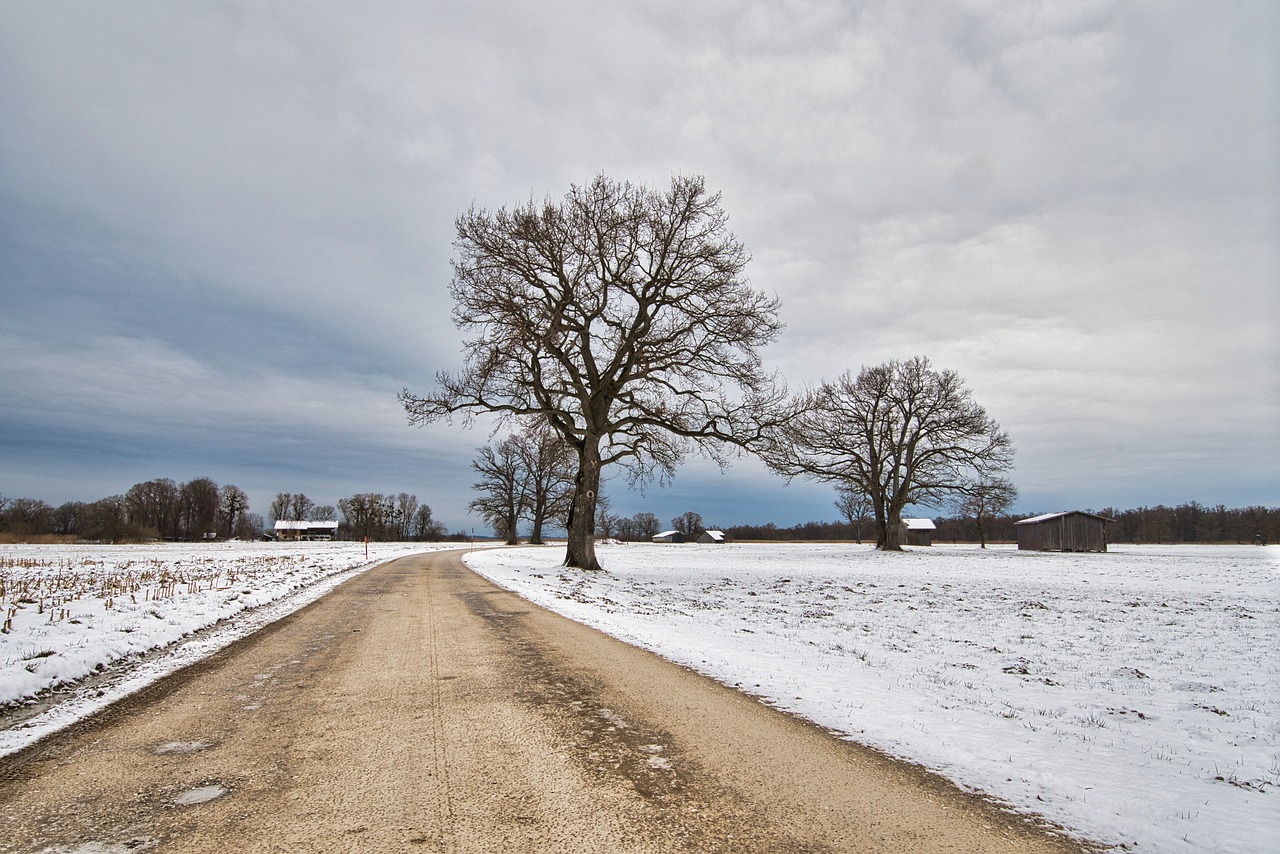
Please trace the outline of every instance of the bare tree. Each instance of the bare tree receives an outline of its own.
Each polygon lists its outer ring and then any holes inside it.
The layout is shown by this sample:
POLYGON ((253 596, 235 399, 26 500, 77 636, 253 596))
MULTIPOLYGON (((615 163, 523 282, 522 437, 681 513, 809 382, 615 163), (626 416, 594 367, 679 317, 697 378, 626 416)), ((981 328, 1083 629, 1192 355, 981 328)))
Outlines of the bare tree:
POLYGON ((985 522, 1006 511, 1017 498, 1017 490, 1012 482, 1005 478, 994 477, 971 480, 963 485, 954 502, 955 511, 961 515, 974 517, 982 549, 986 548, 985 522))
POLYGON ((303 521, 308 519, 311 511, 315 506, 313 501, 309 497, 302 493, 292 494, 290 498, 288 509, 288 518, 297 521, 303 521))
POLYGON ((222 487, 219 494, 219 517, 222 523, 222 529, 228 537, 235 536, 241 516, 249 510, 248 495, 237 486, 228 484, 222 487))
POLYGON ((25 536, 49 534, 53 532, 55 521, 55 508, 40 499, 16 498, 8 501, 3 520, 5 529, 12 533, 25 536))
POLYGON ((440 541, 447 533, 444 525, 433 519, 431 508, 425 504, 420 504, 415 512, 412 525, 412 535, 415 540, 424 541, 440 541))
POLYGON ((637 541, 641 539, 638 527, 634 519, 635 518, 619 516, 614 519, 615 535, 619 540, 626 541, 637 541))
POLYGON ((855 539, 858 544, 862 544, 862 532, 864 524, 873 514, 873 508, 871 500, 865 491, 847 484, 840 484, 836 486, 837 499, 834 503, 835 507, 854 529, 855 539))
MULTIPOLYGON (((88 504, 84 509, 82 523, 82 536, 90 539, 109 542, 119 542, 136 539, 140 536, 140 527, 129 519, 126 501, 123 495, 114 495, 88 504)), ((201 481, 208 479, 197 479, 201 481)))
POLYGON ((332 505, 318 505, 311 508, 308 515, 308 521, 337 521, 337 509, 332 505))
POLYGON ((217 483, 208 477, 199 477, 185 483, 179 489, 179 507, 182 524, 182 534, 189 539, 203 539, 207 534, 216 533, 216 523, 219 505, 219 489, 217 483))
POLYGON ((343 518, 348 535, 355 539, 383 540, 387 538, 388 528, 388 521, 394 510, 394 498, 378 493, 361 493, 339 500, 338 506, 343 518))
POLYGON ((636 526, 636 532, 639 539, 646 540, 650 540, 659 533, 661 529, 659 520, 655 514, 648 512, 641 512, 634 515, 632 518, 636 526))
POLYGON ((258 538, 263 534, 265 527, 264 520, 261 514, 246 511, 238 515, 233 533, 235 537, 244 540, 250 540, 258 538))
POLYGON ((529 540, 530 544, 542 544, 543 527, 549 521, 563 522, 572 501, 574 478, 574 450, 561 436, 544 423, 537 423, 519 433, 521 462, 526 480, 527 514, 531 524, 529 540))
POLYGON ((698 536, 704 531, 704 526, 703 519, 698 512, 688 511, 676 517, 671 520, 672 528, 689 538, 693 538, 698 536))
POLYGON ((919 357, 862 369, 856 378, 847 373, 799 396, 786 423, 763 454, 771 467, 789 477, 803 475, 860 489, 870 498, 874 509, 878 550, 901 550, 899 528, 902 509, 911 504, 936 506, 958 492, 973 478, 990 478, 1012 466, 1013 447, 1009 437, 976 401, 955 371, 934 371, 927 358, 919 357))
POLYGON ((408 541, 414 515, 417 509, 418 501, 417 496, 402 492, 396 496, 393 517, 393 523, 397 540, 408 541))
POLYGON ((707 194, 702 177, 676 177, 664 192, 600 177, 585 186, 573 186, 561 202, 533 203, 491 213, 474 208, 458 218, 452 286, 455 325, 476 335, 464 343, 465 365, 459 373, 438 373, 439 391, 421 398, 403 390, 400 397, 412 423, 421 425, 458 413, 542 418, 570 444, 576 456, 574 496, 567 515, 566 566, 598 570, 592 534, 602 470, 612 464, 626 465, 634 481, 670 477, 689 450, 698 449, 723 463, 723 443, 742 446, 758 433, 759 417, 778 401, 772 377, 765 375, 757 352, 778 333, 777 300, 751 289, 743 274, 748 257, 743 245, 729 232, 719 196, 707 194))
POLYGON ((597 500, 596 507, 595 534, 600 538, 611 540, 618 536, 619 530, 619 517, 612 513, 612 501, 607 495, 600 495, 597 500))
MULTIPOLYGON (((86 502, 65 502, 56 509, 54 520, 54 533, 65 535, 80 535, 85 512, 86 502)), ((3 515, 3 503, 0 501, 0 519, 3 515)))
POLYGON ((178 485, 171 479, 161 478, 133 485, 124 495, 126 512, 130 521, 144 529, 150 529, 159 537, 175 539, 179 536, 179 517, 180 493, 178 485))
POLYGON ((272 521, 287 521, 291 520, 290 513, 291 503, 293 497, 291 493, 281 492, 276 494, 270 505, 268 513, 272 521))
POLYGON ((528 497, 527 484, 521 456, 522 445, 518 437, 511 436, 496 445, 477 448, 479 457, 471 463, 482 478, 472 486, 482 495, 469 503, 469 509, 476 511, 490 523, 497 535, 505 538, 508 545, 518 543, 518 524, 526 509, 528 497))

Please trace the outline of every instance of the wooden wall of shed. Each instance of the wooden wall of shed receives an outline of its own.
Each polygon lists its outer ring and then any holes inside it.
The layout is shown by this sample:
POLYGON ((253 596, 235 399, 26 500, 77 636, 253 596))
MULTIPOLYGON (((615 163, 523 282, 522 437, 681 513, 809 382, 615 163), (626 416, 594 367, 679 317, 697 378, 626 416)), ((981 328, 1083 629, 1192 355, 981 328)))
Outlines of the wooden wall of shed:
POLYGON ((932 539, 935 532, 929 529, 910 529, 903 525, 901 529, 900 540, 901 544, 916 546, 932 546, 932 539))
POLYGON ((1054 518, 1041 522, 1017 526, 1018 549, 1023 550, 1042 550, 1107 552, 1105 521, 1094 517, 1077 513, 1054 518))

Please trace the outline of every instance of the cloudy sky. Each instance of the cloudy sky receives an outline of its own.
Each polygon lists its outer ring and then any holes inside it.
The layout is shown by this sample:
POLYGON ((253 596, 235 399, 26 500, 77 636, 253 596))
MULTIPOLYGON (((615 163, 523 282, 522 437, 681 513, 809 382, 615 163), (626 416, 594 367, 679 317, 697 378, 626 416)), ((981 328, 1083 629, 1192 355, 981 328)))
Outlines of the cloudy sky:
MULTIPOLYGON (((277 491, 304 492, 321 504, 358 492, 414 492, 452 529, 483 526, 467 513, 473 452, 489 435, 455 426, 408 427, 395 395, 403 387, 426 394, 437 370, 459 367, 461 334, 449 323, 453 218, 461 211, 559 195, 599 173, 664 187, 674 173, 706 175, 751 254, 752 285, 780 297, 786 329, 764 355, 796 387, 891 358, 922 354, 959 373, 1015 441, 1022 511, 1175 503, 1280 504, 1280 6, 1271 1, 855 2, 488 2, 0 2, 0 493, 49 501, 94 500, 157 476, 241 485, 261 513, 277 491)), ((778 481, 749 459, 723 472, 695 459, 668 489, 612 490, 615 511, 671 516, 692 509, 718 525, 834 519, 829 487, 778 481)))

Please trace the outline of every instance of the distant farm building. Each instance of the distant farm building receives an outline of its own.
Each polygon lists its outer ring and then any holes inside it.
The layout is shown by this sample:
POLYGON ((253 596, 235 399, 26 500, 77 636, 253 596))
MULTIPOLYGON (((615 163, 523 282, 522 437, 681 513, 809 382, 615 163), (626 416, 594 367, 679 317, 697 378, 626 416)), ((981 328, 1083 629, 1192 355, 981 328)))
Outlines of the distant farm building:
POLYGON ((1015 522, 1018 550, 1088 552, 1107 552, 1106 524, 1116 521, 1096 514, 1078 510, 1045 514, 1015 522))
POLYGON ((669 530, 658 534, 654 536, 652 541, 655 543, 685 543, 685 535, 679 531, 669 530))
POLYGON ((724 532, 717 530, 709 530, 703 532, 696 542, 703 543, 723 544, 727 543, 727 537, 724 532))
POLYGON ((330 540, 335 539, 339 525, 338 521, 299 521, 281 520, 275 522, 274 528, 277 540, 307 541, 330 540))
POLYGON ((922 546, 932 546, 932 539, 936 526, 932 519, 925 518, 901 518, 900 541, 903 545, 922 546))

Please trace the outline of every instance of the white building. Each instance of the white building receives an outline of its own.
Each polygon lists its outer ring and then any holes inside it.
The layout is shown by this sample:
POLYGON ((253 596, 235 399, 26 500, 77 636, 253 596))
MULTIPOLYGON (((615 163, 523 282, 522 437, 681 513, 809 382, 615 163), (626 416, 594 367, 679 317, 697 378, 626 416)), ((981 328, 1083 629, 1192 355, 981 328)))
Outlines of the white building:
POLYGON ((324 540, 330 540, 335 539, 339 525, 338 521, 302 521, 280 520, 275 522, 274 526, 276 538, 280 540, 303 540, 307 541, 324 540))

